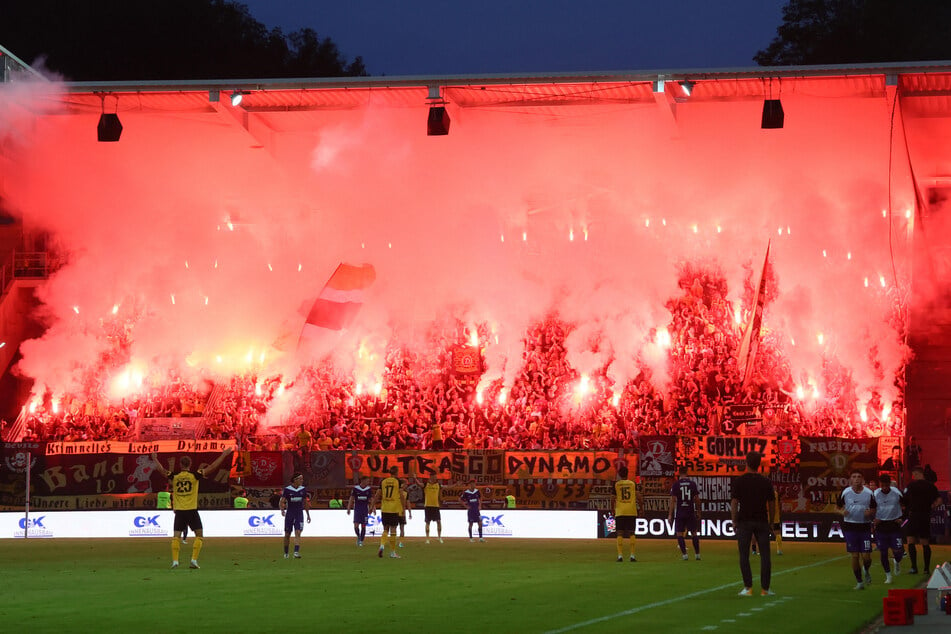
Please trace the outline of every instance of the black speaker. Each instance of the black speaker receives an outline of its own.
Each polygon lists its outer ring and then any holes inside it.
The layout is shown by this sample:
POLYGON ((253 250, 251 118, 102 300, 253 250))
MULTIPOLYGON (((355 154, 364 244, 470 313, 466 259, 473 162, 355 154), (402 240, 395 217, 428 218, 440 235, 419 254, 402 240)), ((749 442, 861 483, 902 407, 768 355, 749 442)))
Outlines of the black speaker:
POLYGON ((783 128, 784 122, 784 113, 780 99, 765 99, 763 105, 761 129, 778 129, 783 128))
POLYGON ((122 126, 117 114, 113 113, 102 113, 97 128, 98 142, 118 142, 122 132, 122 126))
POLYGON ((427 129, 427 136, 449 135, 450 119, 445 107, 439 106, 431 106, 429 110, 427 129))

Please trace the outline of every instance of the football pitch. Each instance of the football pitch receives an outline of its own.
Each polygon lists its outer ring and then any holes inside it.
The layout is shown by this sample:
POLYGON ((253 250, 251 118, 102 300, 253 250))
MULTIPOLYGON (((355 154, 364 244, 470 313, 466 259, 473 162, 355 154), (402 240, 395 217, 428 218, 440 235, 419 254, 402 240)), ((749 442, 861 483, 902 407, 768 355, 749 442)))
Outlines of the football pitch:
MULTIPOLYGON (((741 586, 735 542, 702 542, 702 561, 684 560, 672 540, 637 540, 637 562, 616 563, 615 540, 548 540, 488 539, 485 544, 457 538, 425 544, 421 537, 405 540, 400 559, 377 558, 378 538, 369 538, 362 548, 345 538, 304 538, 300 559, 283 559, 281 538, 206 538, 199 571, 187 568, 192 539, 181 551, 182 568, 171 570, 169 538, 0 540, 0 559, 5 588, 0 613, 4 631, 59 632, 269 632, 294 631, 335 632, 623 632, 858 632, 878 617, 889 587, 915 587, 925 576, 902 574, 887 587, 877 554, 873 552, 873 585, 857 592, 843 544, 786 543, 783 556, 773 556, 773 597, 760 597, 758 582, 752 599, 737 596, 741 586)), ((934 547, 933 565, 948 560, 949 547, 934 547)), ((758 559, 753 556, 754 577, 758 576, 758 559)))

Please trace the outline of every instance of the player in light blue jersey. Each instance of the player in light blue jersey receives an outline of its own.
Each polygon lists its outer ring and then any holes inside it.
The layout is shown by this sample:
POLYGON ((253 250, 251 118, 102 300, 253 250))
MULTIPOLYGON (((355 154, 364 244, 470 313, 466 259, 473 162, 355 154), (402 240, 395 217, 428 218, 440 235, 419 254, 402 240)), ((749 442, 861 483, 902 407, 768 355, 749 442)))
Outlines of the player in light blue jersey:
POLYGON ((880 554, 881 562, 886 575, 885 584, 892 584, 892 569, 889 562, 888 551, 891 550, 894 556, 894 574, 900 574, 900 563, 904 555, 904 550, 901 527, 902 513, 902 493, 891 486, 891 477, 887 472, 880 475, 881 487, 875 490, 873 494, 876 505, 873 526, 876 541, 880 554))
POLYGON ((281 513, 285 518, 285 532, 283 541, 284 555, 285 560, 289 557, 289 545, 291 532, 295 533, 294 558, 300 558, 300 544, 304 515, 306 511, 307 523, 311 523, 310 510, 310 500, 306 488, 303 484, 303 474, 299 472, 293 475, 291 484, 284 488, 279 505, 281 513))

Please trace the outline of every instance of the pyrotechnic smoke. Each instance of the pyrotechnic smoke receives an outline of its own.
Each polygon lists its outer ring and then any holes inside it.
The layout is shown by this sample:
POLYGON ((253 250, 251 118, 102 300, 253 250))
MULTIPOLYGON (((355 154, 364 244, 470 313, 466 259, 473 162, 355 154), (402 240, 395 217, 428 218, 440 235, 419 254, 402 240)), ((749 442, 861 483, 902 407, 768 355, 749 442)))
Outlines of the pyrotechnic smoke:
MULTIPOLYGON (((368 376, 380 370, 354 360, 362 342, 378 352, 394 331, 418 337, 427 323, 453 305, 466 323, 491 323, 499 336, 486 344, 487 379, 500 378, 509 387, 521 366, 525 327, 551 311, 578 328, 568 341, 568 362, 581 373, 603 367, 621 385, 637 376, 636 360, 652 365, 661 384, 667 374, 651 334, 670 325, 664 301, 677 294, 677 262, 715 261, 728 279, 731 302, 741 301, 745 266, 759 271, 768 239, 779 286, 763 327, 784 332, 795 376, 819 377, 823 356, 834 355, 851 371, 861 390, 893 394, 894 373, 905 353, 891 319, 895 288, 887 229, 905 227, 904 216, 882 218, 882 209, 911 207, 913 199, 906 179, 896 176, 889 206, 886 173, 889 128, 886 109, 862 99, 823 100, 784 94, 786 128, 761 131, 758 102, 681 104, 674 125, 664 107, 617 104, 587 107, 455 109, 449 136, 425 136, 425 107, 361 109, 268 115, 268 125, 244 131, 227 112, 143 112, 131 96, 117 100, 124 131, 120 143, 95 143, 97 112, 38 117, 26 141, 4 151, 15 168, 3 185, 27 227, 49 232, 66 262, 39 291, 50 328, 43 337, 23 344, 20 371, 54 391, 76 388, 82 374, 112 344, 100 336, 105 323, 131 324, 127 356, 147 368, 220 375, 274 365, 282 355, 271 344, 289 329, 293 350, 302 314, 339 262, 372 263, 378 273, 361 313, 346 335, 329 334, 327 349, 368 376), (868 346, 875 342, 881 369, 874 372, 868 346)), ((901 231, 893 248, 900 281, 907 278, 907 240, 901 231)))

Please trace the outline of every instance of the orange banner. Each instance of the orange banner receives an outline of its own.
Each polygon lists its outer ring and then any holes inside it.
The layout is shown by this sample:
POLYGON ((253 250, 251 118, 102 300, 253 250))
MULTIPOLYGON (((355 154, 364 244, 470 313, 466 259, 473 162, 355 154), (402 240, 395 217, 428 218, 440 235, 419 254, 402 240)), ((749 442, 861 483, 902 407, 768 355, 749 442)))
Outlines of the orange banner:
POLYGON ((616 452, 602 451, 533 451, 527 452, 505 451, 506 478, 511 480, 556 479, 575 479, 608 480, 616 479, 618 463, 627 463, 631 474, 636 474, 637 460, 636 455, 626 455, 622 457, 616 452))

